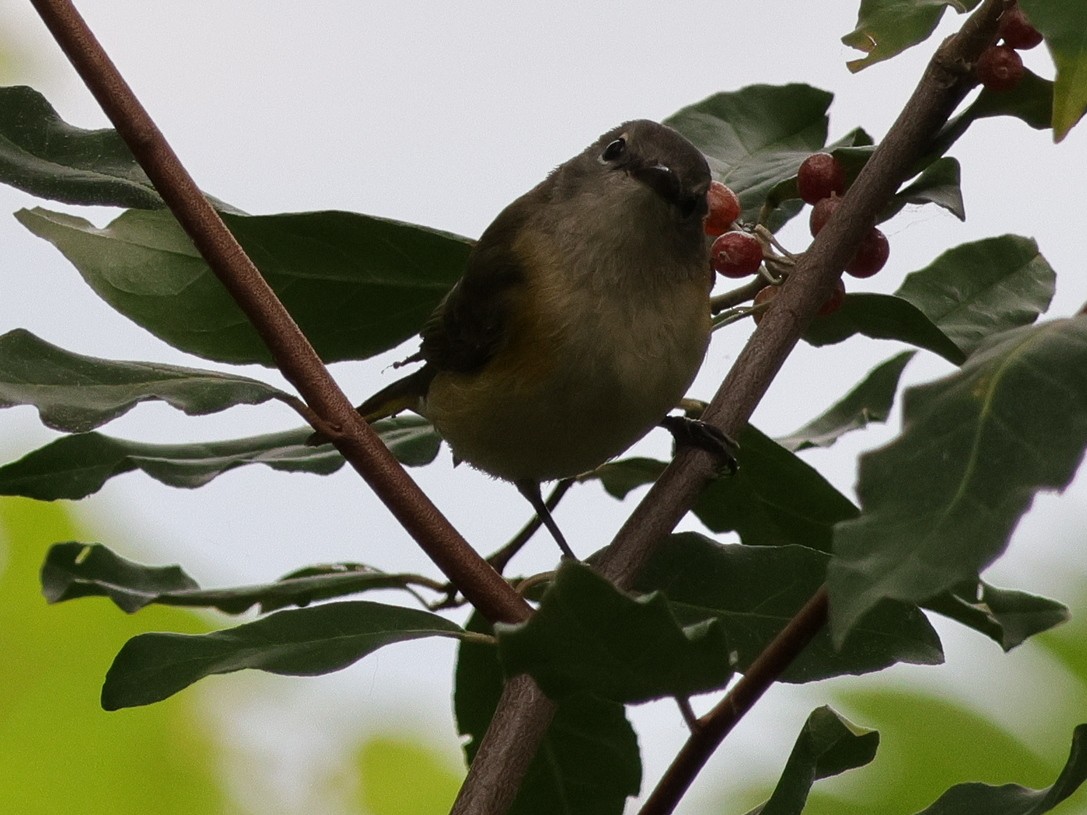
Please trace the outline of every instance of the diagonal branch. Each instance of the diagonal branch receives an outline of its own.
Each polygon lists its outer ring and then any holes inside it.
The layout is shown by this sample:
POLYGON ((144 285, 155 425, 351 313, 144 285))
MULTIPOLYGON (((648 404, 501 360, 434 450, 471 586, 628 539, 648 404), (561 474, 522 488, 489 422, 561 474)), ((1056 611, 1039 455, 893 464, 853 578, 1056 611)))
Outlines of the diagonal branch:
POLYGON ((696 720, 692 734, 676 756, 640 810, 640 815, 667 815, 673 811, 698 773, 723 740, 825 625, 828 615, 828 596, 824 585, 816 593, 757 657, 737 683, 710 712, 696 720))
POLYGON ((483 558, 474 551, 408 475, 368 425, 358 415, 303 334, 202 193, 75 8, 69 0, 31 0, 34 7, 207 263, 259 332, 285 377, 292 383, 321 421, 318 430, 326 434, 439 568, 489 620, 515 622, 528 618, 530 607, 483 558))
MULTIPOLYGON (((985 0, 957 33, 938 48, 910 99, 847 193, 837 211, 798 262, 787 283, 736 360, 702 418, 732 437, 739 434, 875 219, 976 81, 970 68, 984 49, 994 41, 998 19, 1009 0, 985 0)), ((643 565, 690 509, 700 491, 715 475, 712 457, 700 450, 684 450, 674 459, 638 505, 596 565, 601 573, 623 588, 629 588, 643 565)), ((666 789, 653 795, 653 809, 647 807, 643 815, 662 815, 673 810, 679 798, 723 738, 821 628, 827 614, 825 595, 821 590, 786 628, 790 633, 769 646, 768 668, 745 678, 702 725, 665 779, 666 789), (736 693, 742 693, 743 704, 736 704, 736 693)), ((500 815, 508 810, 521 779, 504 772, 501 762, 484 761, 482 745, 455 806, 452 815, 500 815)), ((536 698, 514 710, 500 704, 484 740, 508 741, 508 732, 541 732, 532 722, 549 721, 555 705, 537 692, 536 698)), ((523 744, 523 750, 535 751, 537 742, 523 744)))

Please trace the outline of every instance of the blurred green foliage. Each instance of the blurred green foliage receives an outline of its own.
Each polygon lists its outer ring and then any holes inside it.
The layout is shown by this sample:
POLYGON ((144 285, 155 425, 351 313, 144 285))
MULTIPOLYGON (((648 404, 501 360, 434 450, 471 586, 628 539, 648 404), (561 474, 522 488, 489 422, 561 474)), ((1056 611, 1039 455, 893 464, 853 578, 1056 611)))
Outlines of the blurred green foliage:
POLYGON ((48 607, 39 592, 38 572, 48 546, 59 540, 87 539, 62 504, 3 498, 0 502, 0 616, 4 657, 0 662, 0 744, 5 745, 0 781, 0 797, 5 811, 27 815, 66 813, 124 815, 213 813, 226 811, 216 772, 217 749, 201 718, 198 693, 185 695, 155 706, 119 713, 105 713, 98 704, 99 689, 111 655, 131 636, 151 628, 197 633, 208 629, 194 613, 155 607, 133 617, 121 615, 107 600, 48 607))
POLYGON ((361 745, 356 760, 360 778, 359 810, 369 815, 430 815, 449 811, 464 776, 464 769, 451 767, 449 762, 437 749, 400 736, 375 736, 361 745))

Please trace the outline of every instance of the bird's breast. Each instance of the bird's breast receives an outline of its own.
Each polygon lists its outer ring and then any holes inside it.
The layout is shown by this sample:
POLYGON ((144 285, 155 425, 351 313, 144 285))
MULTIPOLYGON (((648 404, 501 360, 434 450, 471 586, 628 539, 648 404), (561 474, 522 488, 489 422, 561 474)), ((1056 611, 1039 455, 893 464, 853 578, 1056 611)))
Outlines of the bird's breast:
POLYGON ((692 264, 690 269, 645 268, 646 257, 635 259, 631 268, 579 278, 557 268, 530 278, 512 316, 507 343, 483 369, 470 375, 443 373, 436 375, 427 398, 427 413, 456 456, 500 478, 546 480, 571 476, 590 470, 626 449, 651 429, 684 396, 705 355, 710 327, 707 266, 692 264))

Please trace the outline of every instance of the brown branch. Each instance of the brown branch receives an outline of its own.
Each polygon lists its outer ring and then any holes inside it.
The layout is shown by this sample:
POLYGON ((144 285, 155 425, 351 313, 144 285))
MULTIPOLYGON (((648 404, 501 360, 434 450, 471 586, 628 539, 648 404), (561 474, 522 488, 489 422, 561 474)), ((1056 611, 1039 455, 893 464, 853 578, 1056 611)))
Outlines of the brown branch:
POLYGON ((370 427, 362 421, 303 334, 192 179, 70 1, 66 0, 32 0, 35 9, 210 267, 253 324, 286 378, 292 383, 320 420, 318 429, 330 436, 340 451, 439 568, 490 621, 514 622, 526 619, 532 609, 469 545, 407 474, 370 427))
MULTIPOLYGON (((975 83, 970 69, 983 49, 993 42, 1000 13, 1009 0, 985 0, 957 33, 938 48, 905 107, 850 188, 838 210, 797 263, 786 284, 736 360, 702 418, 734 438, 741 431, 863 237, 947 120, 975 83)), ((595 567, 622 588, 629 588, 645 562, 690 509, 700 491, 715 474, 713 458, 698 449, 681 451, 637 506, 595 567)), ((507 775, 501 762, 481 761, 477 755, 452 815, 502 815, 521 779, 507 775)), ((513 713, 500 705, 485 739, 508 740, 505 729, 530 733, 533 719, 550 720, 555 706, 543 696, 513 713)), ((737 721, 790 662, 766 659, 771 668, 743 681, 742 699, 730 694, 725 700, 737 704, 737 721)), ((720 740, 707 747, 685 747, 667 784, 686 788, 720 740)), ((818 593, 802 613, 787 627, 813 635, 822 624, 816 611, 827 600, 818 593)), ((711 720, 723 739, 733 724, 724 714, 711 720)), ((532 753, 539 742, 522 742, 520 749, 532 753)), ((803 647, 803 636, 791 639, 796 653, 803 647)), ((712 741, 705 728, 691 738, 712 741)))
POLYGON ((726 736, 819 632, 826 623, 828 610, 826 586, 820 589, 758 656, 737 683, 711 711, 698 719, 691 735, 642 806, 639 815, 667 815, 672 812, 701 769, 726 736))

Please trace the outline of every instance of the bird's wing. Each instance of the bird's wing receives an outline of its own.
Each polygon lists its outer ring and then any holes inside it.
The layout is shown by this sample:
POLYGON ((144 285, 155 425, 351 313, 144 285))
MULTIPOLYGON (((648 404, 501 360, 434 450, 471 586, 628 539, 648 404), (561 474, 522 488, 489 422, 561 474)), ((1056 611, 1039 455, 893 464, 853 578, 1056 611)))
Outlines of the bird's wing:
POLYGON ((437 308, 422 329, 421 356, 432 370, 471 373, 479 370, 502 349, 509 340, 511 313, 526 294, 526 269, 515 251, 513 238, 523 226, 532 208, 523 197, 502 212, 484 233, 470 255, 465 273, 437 308))

